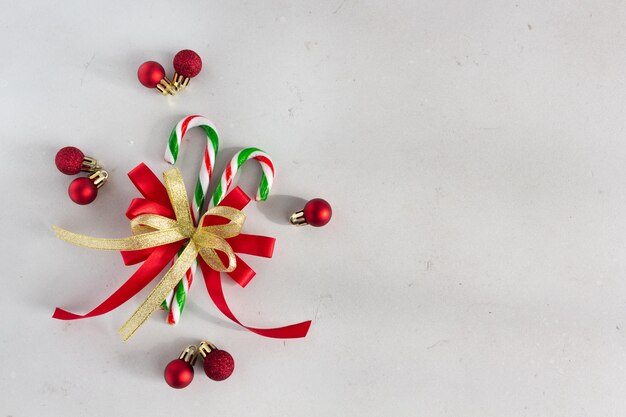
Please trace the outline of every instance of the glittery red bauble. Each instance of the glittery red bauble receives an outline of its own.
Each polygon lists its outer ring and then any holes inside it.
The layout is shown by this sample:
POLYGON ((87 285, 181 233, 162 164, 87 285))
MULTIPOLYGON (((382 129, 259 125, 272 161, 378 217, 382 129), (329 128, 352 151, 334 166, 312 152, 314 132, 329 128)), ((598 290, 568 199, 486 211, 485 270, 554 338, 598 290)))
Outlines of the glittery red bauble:
POLYGON ((84 156, 83 152, 75 147, 69 146, 61 149, 57 152, 55 159, 55 163, 58 169, 63 173, 69 175, 75 175, 81 171, 82 164, 84 156))
POLYGON ((173 65, 176 72, 181 75, 185 77, 192 78, 199 74, 202 68, 202 61, 199 55, 195 52, 191 50, 180 50, 175 56, 173 61, 173 65))
POLYGON ((320 198, 316 198, 311 200, 307 202, 303 210, 305 220, 309 224, 313 226, 318 227, 326 225, 330 220, 332 216, 332 208, 328 202, 320 198))
POLYGON ((230 354, 223 350, 213 350, 204 358, 203 367, 206 374, 211 380, 220 381, 227 379, 232 373, 234 369, 234 360, 230 354))
POLYGON ((80 205, 85 205, 90 203, 94 201, 97 195, 98 190, 95 184, 86 177, 81 177, 83 178, 78 178, 72 181, 68 189, 68 193, 71 200, 80 205))
POLYGON ((152 88, 156 87, 159 83, 165 76, 165 71, 163 67, 158 63, 154 61, 147 61, 140 65, 138 69, 137 74, 139 80, 141 84, 148 88, 152 88))
POLYGON ((167 384, 173 388, 180 389, 189 385, 193 379, 194 375, 193 367, 187 362, 181 359, 175 359, 166 366, 164 373, 164 377, 167 384))

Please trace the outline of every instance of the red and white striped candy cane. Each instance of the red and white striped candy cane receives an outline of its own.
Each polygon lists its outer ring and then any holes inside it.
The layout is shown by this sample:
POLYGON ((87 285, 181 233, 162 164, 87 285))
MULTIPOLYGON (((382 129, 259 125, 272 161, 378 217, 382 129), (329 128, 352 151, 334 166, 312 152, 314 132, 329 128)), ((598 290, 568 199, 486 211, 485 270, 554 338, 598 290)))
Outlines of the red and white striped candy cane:
MULTIPOLYGON (((215 164, 216 157, 219 145, 217 130, 211 121, 202 116, 194 115, 182 119, 175 127, 171 133, 165 153, 165 160, 171 164, 175 164, 179 155, 181 142, 187 131, 195 127, 203 129, 207 137, 207 142, 194 193, 191 212, 194 224, 200 219, 202 210, 215 164)), ((167 322, 172 325, 177 323, 184 308, 187 295, 195 274, 197 263, 194 263, 185 276, 165 300, 163 306, 168 312, 167 322)))

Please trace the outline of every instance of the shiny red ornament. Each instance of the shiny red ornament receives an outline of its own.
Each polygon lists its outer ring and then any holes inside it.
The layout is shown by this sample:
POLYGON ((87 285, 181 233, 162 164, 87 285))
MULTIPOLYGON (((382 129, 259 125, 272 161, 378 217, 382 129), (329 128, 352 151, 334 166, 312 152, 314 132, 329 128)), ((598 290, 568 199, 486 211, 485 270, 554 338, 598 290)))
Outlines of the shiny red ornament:
POLYGON ((166 367, 164 371, 164 378, 167 384, 172 387, 178 389, 184 388, 190 384, 194 376, 193 364, 194 365, 197 358, 198 351, 196 345, 190 345, 182 351, 178 359, 171 361, 166 367))
POLYGON ((330 205, 326 200, 320 198, 316 198, 307 202, 303 210, 306 222, 312 226, 316 227, 320 227, 325 225, 331 220, 332 214, 332 209, 330 205))
POLYGON ((70 184, 68 191, 69 196, 71 200, 77 204, 82 205, 89 204, 94 201, 97 196, 98 190, 97 186, 88 178, 82 177, 73 180, 70 184))
POLYGON ((173 388, 180 389, 187 387, 192 382, 194 375, 194 370, 191 364, 182 359, 175 359, 166 366, 164 373, 164 377, 167 384, 173 388))
POLYGON ((315 227, 320 227, 326 225, 330 220, 332 216, 332 209, 330 205, 326 200, 320 198, 316 198, 307 202, 303 210, 294 213, 290 218, 290 222, 295 225, 300 226, 309 224, 315 227))
POLYGON ((235 364, 232 356, 227 352, 223 350, 213 350, 207 354, 203 362, 203 367, 206 374, 211 380, 220 381, 227 379, 233 373, 235 364))
POLYGON ((137 74, 139 80, 141 84, 148 88, 155 88, 165 77, 165 71, 162 65, 157 62, 153 61, 147 61, 140 65, 138 69, 137 74))
POLYGON ((68 146, 63 148, 58 151, 55 157, 55 163, 60 172, 69 175, 74 175, 80 172, 83 164, 83 160, 85 156, 83 152, 79 149, 72 146, 68 146))
POLYGON ((173 61, 173 65, 176 72, 184 77, 191 78, 197 76, 200 72, 202 68, 202 61, 199 55, 195 52, 191 50, 186 49, 178 52, 175 56, 173 61))

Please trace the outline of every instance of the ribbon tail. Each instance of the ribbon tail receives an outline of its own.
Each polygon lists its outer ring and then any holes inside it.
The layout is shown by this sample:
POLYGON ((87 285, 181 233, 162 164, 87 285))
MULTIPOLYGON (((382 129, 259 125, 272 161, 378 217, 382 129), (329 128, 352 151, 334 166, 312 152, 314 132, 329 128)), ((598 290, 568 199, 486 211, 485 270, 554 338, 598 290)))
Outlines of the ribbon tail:
POLYGON ((243 253, 261 257, 272 258, 276 238, 264 236, 246 234, 240 233, 239 235, 226 239, 236 253, 243 253))
POLYGON ((146 249, 180 241, 186 239, 186 236, 182 235, 179 229, 175 229, 159 230, 123 238, 114 239, 106 238, 96 238, 75 233, 68 231, 53 225, 53 230, 58 238, 74 245, 88 248, 104 250, 116 250, 125 251, 146 249))
POLYGON ((197 247, 193 242, 189 242, 176 261, 157 285, 152 291, 147 298, 122 326, 118 331, 123 340, 127 341, 136 331, 150 316, 155 311, 159 308, 162 302, 177 284, 186 271, 192 265, 198 254, 197 247))
POLYGON ((56 308, 52 317, 61 320, 72 320, 93 317, 107 313, 115 309, 127 301, 139 292, 163 270, 180 247, 180 243, 173 243, 156 248, 141 266, 123 285, 104 301, 94 309, 84 315, 80 315, 58 308, 56 308))
POLYGON ((247 285, 257 273, 239 257, 240 256, 235 255, 236 259, 236 268, 232 271, 227 274, 242 287, 246 287, 247 285))
POLYGON ((274 328, 256 328, 243 325, 234 315, 228 306, 224 297, 220 274, 219 272, 214 270, 207 265, 201 257, 199 263, 203 274, 206 287, 209 295, 219 310, 231 320, 236 323, 252 332, 265 337, 283 339, 298 338, 302 338, 306 336, 311 324, 311 320, 282 327, 274 328))

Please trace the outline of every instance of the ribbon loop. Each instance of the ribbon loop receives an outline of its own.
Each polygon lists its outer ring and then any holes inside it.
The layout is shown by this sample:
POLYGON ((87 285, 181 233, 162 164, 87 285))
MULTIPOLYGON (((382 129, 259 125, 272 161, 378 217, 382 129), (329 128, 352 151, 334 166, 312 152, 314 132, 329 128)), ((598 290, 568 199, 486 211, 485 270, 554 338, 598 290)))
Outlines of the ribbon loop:
POLYGON ((209 235, 201 239, 203 240, 199 252, 202 257, 212 269, 222 272, 232 272, 236 266, 236 259, 235 254, 230 245, 222 238, 214 235, 209 235), (225 266, 215 251, 218 250, 226 254, 228 258, 228 266, 225 266))
POLYGON ((74 233, 55 226, 53 226, 56 236, 60 239, 75 245, 94 249, 107 250, 118 250, 131 251, 157 247, 164 244, 176 242, 188 238, 177 228, 150 232, 119 239, 95 238, 74 233))
POLYGON ((148 229, 157 230, 162 230, 173 229, 177 227, 177 223, 175 220, 165 217, 157 215, 150 215, 146 214, 138 216, 131 220, 131 229, 135 235, 143 233, 148 229))
POLYGON ((185 234, 191 236, 194 228, 194 223, 192 219, 187 199, 187 194, 182 176, 179 170, 176 168, 165 172, 164 175, 164 181, 172 207, 174 210, 178 225, 185 234))

